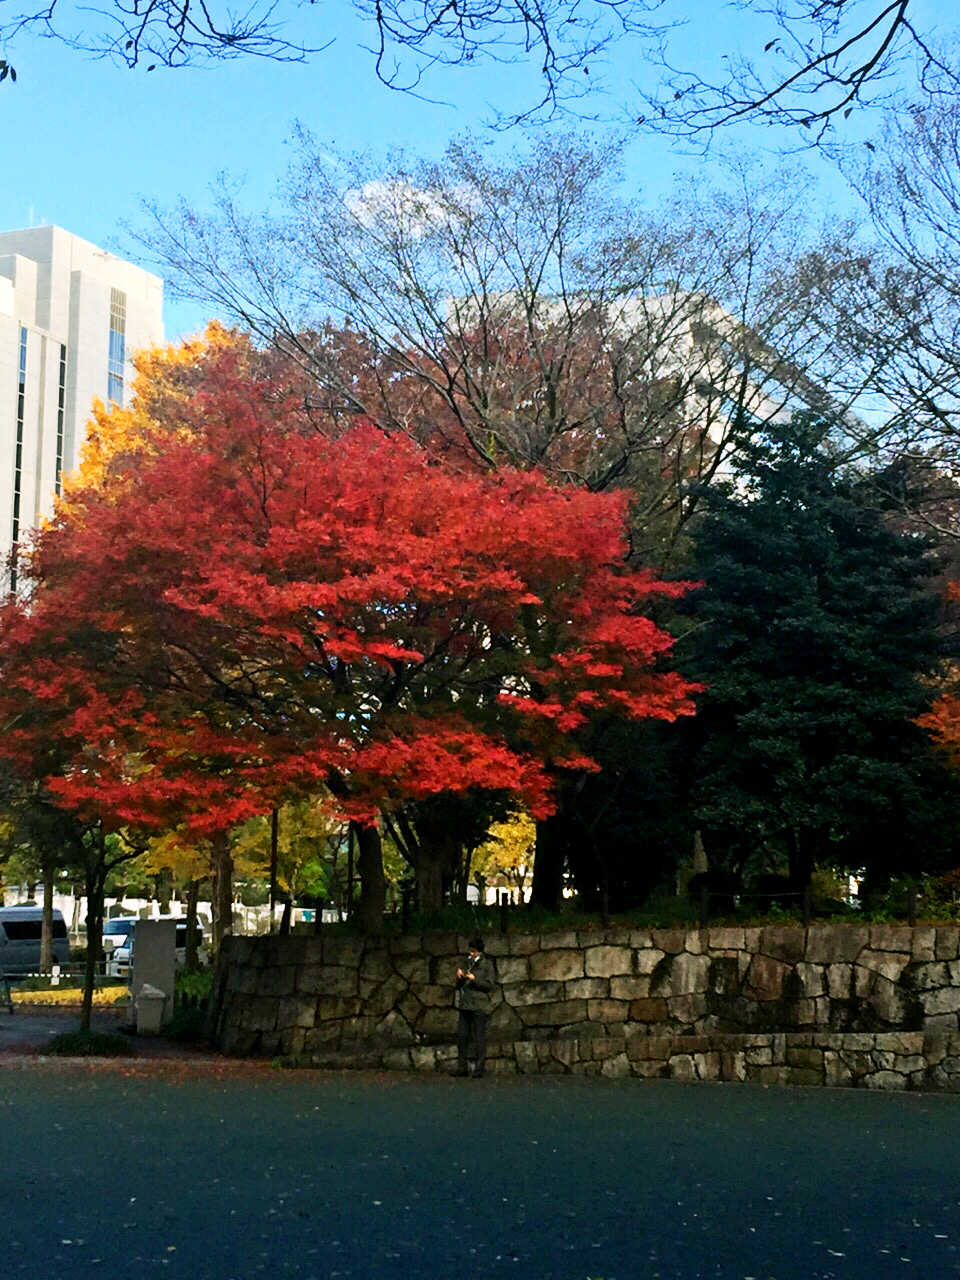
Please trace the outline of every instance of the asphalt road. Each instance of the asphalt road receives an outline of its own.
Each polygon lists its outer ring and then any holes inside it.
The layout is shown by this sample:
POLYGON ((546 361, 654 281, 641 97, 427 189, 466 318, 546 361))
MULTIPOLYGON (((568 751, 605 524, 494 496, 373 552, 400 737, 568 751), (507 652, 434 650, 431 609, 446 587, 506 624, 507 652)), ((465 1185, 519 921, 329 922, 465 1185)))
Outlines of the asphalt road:
POLYGON ((559 1078, 471 1081, 365 1074, 292 1073, 155 1064, 156 1070, 8 1061, 0 1074, 0 1275, 51 1278, 234 1280, 256 1277, 552 1280, 722 1277, 743 1280, 960 1276, 960 1097, 559 1078))

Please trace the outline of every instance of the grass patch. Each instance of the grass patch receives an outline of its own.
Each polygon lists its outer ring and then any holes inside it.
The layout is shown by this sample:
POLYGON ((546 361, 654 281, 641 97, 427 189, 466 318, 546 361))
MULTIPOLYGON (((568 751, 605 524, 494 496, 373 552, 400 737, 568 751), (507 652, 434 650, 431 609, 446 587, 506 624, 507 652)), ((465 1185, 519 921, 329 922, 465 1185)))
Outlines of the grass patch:
POLYGON ((49 1053, 56 1056, 75 1057, 103 1057, 136 1056, 136 1050, 127 1037, 117 1033, 106 1033, 94 1031, 76 1031, 58 1035, 50 1042, 49 1053))

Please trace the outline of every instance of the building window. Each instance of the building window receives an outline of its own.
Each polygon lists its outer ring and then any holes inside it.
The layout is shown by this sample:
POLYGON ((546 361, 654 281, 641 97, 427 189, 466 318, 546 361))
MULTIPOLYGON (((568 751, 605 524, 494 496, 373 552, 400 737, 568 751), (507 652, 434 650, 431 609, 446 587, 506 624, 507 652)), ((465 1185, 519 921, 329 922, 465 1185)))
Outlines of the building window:
POLYGON ((24 434, 27 357, 27 329, 21 325, 20 334, 18 388, 14 472, 12 539, 10 582, 11 592, 15 592, 17 584, 17 560, 19 540, 22 479, 22 462, 24 434))
POLYGON ((63 464, 66 386, 66 373, 67 349, 65 344, 61 344, 59 364, 57 421, 55 475, 55 492, 58 497, 61 493, 61 475, 63 464))
POLYGON ((123 398, 125 363, 126 294, 112 287, 111 292, 108 373, 108 405, 122 406, 123 398))

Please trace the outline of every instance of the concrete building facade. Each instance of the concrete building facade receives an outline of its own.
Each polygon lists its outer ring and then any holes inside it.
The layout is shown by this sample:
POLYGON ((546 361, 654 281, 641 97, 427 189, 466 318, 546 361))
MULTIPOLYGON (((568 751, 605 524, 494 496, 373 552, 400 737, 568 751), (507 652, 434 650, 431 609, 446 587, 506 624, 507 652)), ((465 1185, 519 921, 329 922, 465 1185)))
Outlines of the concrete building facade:
MULTIPOLYGON (((0 232, 0 556, 6 557, 43 518, 50 515, 64 475, 75 468, 94 398, 120 405, 128 402, 133 373, 131 353, 162 341, 162 281, 157 277, 56 226, 0 232)), ((16 588, 16 566, 0 580, 16 588)))

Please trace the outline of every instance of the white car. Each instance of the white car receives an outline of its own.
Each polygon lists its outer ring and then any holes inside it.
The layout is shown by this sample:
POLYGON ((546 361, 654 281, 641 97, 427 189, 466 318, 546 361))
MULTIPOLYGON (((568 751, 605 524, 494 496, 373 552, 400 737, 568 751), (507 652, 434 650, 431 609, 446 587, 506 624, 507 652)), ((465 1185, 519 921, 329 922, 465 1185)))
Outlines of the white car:
MULTIPOLYGON (((105 972, 107 976, 121 978, 129 976, 132 964, 135 941, 135 928, 139 917, 119 917, 105 922, 103 932, 103 943, 106 954, 105 972)), ((162 916, 154 918, 164 920, 174 919, 176 923, 176 962, 179 968, 186 962, 187 924, 183 917, 162 916)), ((204 940, 202 930, 198 924, 196 933, 198 961, 205 964, 208 956, 203 944, 204 940)))

